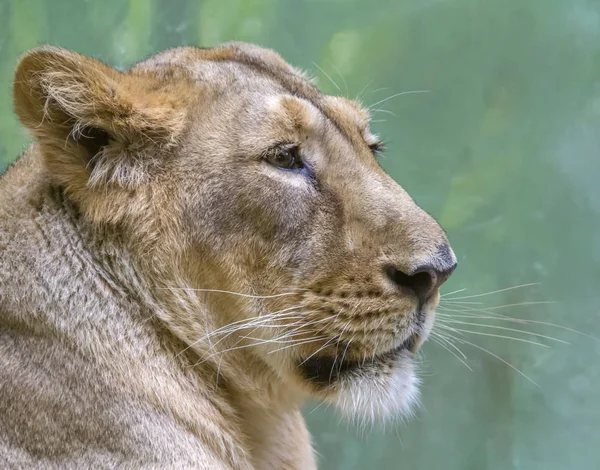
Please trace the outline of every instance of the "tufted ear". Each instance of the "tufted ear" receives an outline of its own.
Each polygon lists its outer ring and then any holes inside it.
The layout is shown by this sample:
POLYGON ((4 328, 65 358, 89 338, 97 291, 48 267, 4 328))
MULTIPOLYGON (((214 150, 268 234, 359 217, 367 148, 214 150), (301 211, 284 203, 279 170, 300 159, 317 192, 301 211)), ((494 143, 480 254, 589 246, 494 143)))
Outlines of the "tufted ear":
POLYGON ((54 176, 63 184, 74 185, 73 178, 85 178, 88 185, 111 183, 132 187, 146 179, 165 149, 176 144, 184 129, 186 120, 184 97, 177 87, 160 81, 157 77, 146 73, 123 73, 96 60, 63 49, 52 47, 42 47, 31 51, 22 58, 17 68, 13 90, 16 113, 41 147, 44 157, 54 176))

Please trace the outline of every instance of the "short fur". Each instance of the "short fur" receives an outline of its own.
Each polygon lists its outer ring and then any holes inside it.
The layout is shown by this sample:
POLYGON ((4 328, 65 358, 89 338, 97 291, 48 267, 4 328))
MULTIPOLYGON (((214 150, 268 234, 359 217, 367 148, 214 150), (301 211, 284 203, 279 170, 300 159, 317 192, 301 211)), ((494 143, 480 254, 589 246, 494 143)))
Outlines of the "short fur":
POLYGON ((425 266, 450 271, 456 262, 443 231, 377 164, 370 147, 377 141, 368 128, 368 114, 354 101, 325 95, 272 50, 234 42, 212 49, 186 47, 160 52, 122 73, 96 60, 54 47, 37 48, 23 57, 15 73, 14 98, 16 113, 35 141, 0 180, 0 467, 5 468, 113 468, 310 469, 316 466, 300 407, 307 396, 325 400, 360 419, 377 419, 409 412, 417 393, 411 357, 428 336, 438 298, 437 290, 424 302, 386 276, 386 265, 410 275, 425 266), (306 166, 300 171, 284 171, 268 163, 268 156, 283 145, 297 147, 306 166))

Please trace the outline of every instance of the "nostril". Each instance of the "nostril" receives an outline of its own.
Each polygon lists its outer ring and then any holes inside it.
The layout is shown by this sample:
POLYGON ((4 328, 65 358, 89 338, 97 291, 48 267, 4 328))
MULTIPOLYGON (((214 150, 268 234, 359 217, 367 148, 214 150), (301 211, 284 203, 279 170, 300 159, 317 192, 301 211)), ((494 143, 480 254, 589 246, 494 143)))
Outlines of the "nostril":
POLYGON ((410 275, 403 272, 391 265, 387 265, 384 269, 387 275, 398 287, 407 288, 414 292, 421 302, 425 301, 434 291, 438 284, 438 276, 436 270, 427 268, 420 269, 410 275))

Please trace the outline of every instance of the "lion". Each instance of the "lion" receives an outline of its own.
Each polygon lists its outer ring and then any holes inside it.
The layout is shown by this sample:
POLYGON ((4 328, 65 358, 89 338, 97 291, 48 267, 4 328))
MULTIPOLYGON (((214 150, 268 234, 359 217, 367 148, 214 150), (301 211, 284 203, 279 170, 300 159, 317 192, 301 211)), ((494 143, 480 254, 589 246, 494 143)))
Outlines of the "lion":
POLYGON ((418 382, 412 361, 432 328, 441 285, 456 267, 456 258, 442 229, 380 166, 376 157, 383 144, 369 129, 369 113, 354 100, 322 94, 305 73, 289 65, 275 51, 244 43, 228 43, 214 48, 180 47, 158 53, 123 71, 68 50, 46 46, 29 51, 18 63, 14 83, 14 110, 34 141, 0 179, 0 461, 2 468, 130 468, 311 469, 317 466, 300 408, 308 397, 337 405, 342 415, 375 422, 409 414, 416 401, 418 382))

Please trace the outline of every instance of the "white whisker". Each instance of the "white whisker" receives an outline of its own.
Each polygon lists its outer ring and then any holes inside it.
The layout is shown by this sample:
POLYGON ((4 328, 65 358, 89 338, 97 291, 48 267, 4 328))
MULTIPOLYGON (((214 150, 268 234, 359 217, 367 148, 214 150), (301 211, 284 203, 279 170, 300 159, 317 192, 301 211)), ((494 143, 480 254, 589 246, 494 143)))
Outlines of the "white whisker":
POLYGON ((539 346, 548 348, 551 347, 545 344, 521 338, 511 337, 513 336, 498 335, 494 334, 462 329, 450 327, 446 325, 438 325, 439 328, 448 329, 455 332, 465 333, 484 336, 493 337, 503 339, 507 339, 539 346))
MULTIPOLYGON (((522 288, 533 286, 540 285, 540 283, 528 283, 524 284, 510 287, 494 291, 478 294, 454 298, 449 300, 461 300, 470 298, 474 298, 486 296, 499 293, 522 288)), ((467 289, 461 289, 463 290, 455 291, 444 295, 441 297, 456 293, 466 290, 467 289)))
POLYGON ((341 93, 341 89, 340 88, 334 80, 315 62, 312 62, 313 64, 314 65, 325 75, 340 93, 341 93))
POLYGON ((536 386, 539 387, 539 385, 529 377, 509 362, 501 357, 482 347, 474 343, 468 341, 462 338, 453 338, 458 342, 467 344, 480 350, 494 357, 502 362, 514 370, 536 386))
POLYGON ((370 94, 374 94, 379 92, 382 91, 388 90, 391 88, 389 87, 383 87, 372 91, 371 93, 370 91, 370 94))
MULTIPOLYGON (((347 351, 355 336, 353 335, 347 344, 342 355, 339 366, 338 371, 341 372, 341 368, 346 355, 347 351)), ((331 379, 331 372, 330 374, 330 381, 331 379)))
POLYGON ((461 350, 451 341, 450 337, 443 334, 439 332, 432 332, 438 339, 444 342, 455 349, 462 357, 465 360, 469 359, 467 357, 462 350, 461 350))
POLYGON ((286 349, 304 344, 320 341, 327 339, 326 337, 317 337, 319 338, 314 338, 309 340, 301 341, 300 341, 296 344, 294 344, 280 348, 277 349, 269 352, 268 354, 272 354, 286 349))
POLYGON ((442 298, 446 296, 451 295, 458 293, 463 292, 467 290, 467 288, 463 288, 461 289, 447 293, 443 294, 440 295, 441 299, 442 298))
POLYGON ((489 307, 485 307, 486 310, 496 310, 504 308, 514 307, 521 306, 542 305, 546 305, 555 304, 558 302, 554 301, 527 301, 529 302, 524 302, 502 305, 489 307))
POLYGON ((299 322, 295 322, 290 324, 284 324, 268 325, 268 323, 272 321, 289 320, 301 320, 304 316, 296 316, 296 312, 291 312, 286 314, 281 317, 279 316, 272 318, 267 319, 260 321, 255 321, 245 324, 239 325, 232 329, 219 332, 226 335, 222 337, 213 345, 215 346, 219 344, 225 340, 230 336, 235 333, 246 329, 253 328, 252 332, 256 331, 259 327, 260 328, 272 327, 282 329, 280 328, 288 327, 294 325, 299 324, 299 322))
POLYGON ((355 100, 355 101, 360 102, 361 98, 362 100, 363 95, 371 84, 372 84, 373 80, 370 80, 364 88, 356 95, 355 100))
POLYGON ((336 337, 333 337, 322 346, 309 356, 303 361, 298 365, 301 366, 310 359, 318 353, 327 347, 335 338, 336 337))
POLYGON ((397 115, 393 112, 388 110, 382 109, 376 109, 371 111, 373 113, 384 113, 389 114, 395 116, 397 115))
POLYGON ((327 61, 334 69, 340 77, 342 79, 345 89, 345 97, 348 97, 349 92, 348 88, 347 83, 344 77, 340 71, 332 62, 328 61, 327 61))
POLYGON ((252 340, 259 341, 266 344, 268 343, 279 344, 287 344, 292 343, 298 341, 293 339, 287 339, 301 336, 305 336, 308 334, 305 332, 301 332, 293 335, 289 335, 285 336, 285 339, 273 338, 274 339, 263 338, 245 335, 239 338, 252 340))
POLYGON ((262 299, 270 298, 274 298, 286 296, 297 295, 297 293, 293 292, 288 292, 279 294, 269 295, 257 295, 247 294, 224 290, 214 289, 202 289, 183 287, 167 287, 165 288, 159 288, 159 290, 180 290, 198 292, 223 293, 242 297, 262 299))
MULTIPOLYGON (((212 354, 208 356, 202 360, 193 365, 196 366, 205 362, 213 357, 225 354, 225 353, 237 350, 244 349, 265 344, 269 344, 272 340, 268 340, 264 339, 254 343, 237 346, 232 347, 212 354)), ((326 338, 312 338, 308 340, 300 339, 293 342, 294 344, 289 345, 270 352, 268 354, 292 347, 297 345, 304 344, 308 342, 320 341, 326 338)))
MULTIPOLYGON (((570 344, 569 342, 553 337, 529 331, 513 328, 504 327, 496 325, 485 324, 469 322, 462 321, 453 319, 449 314, 447 318, 442 318, 438 320, 441 323, 459 324, 472 326, 476 326, 484 328, 489 328, 501 330, 521 333, 554 341, 565 344, 570 344)), ((442 316, 445 314, 438 314, 442 316)))
POLYGON ((431 92, 431 90, 413 90, 409 91, 406 91, 394 94, 373 104, 369 106, 369 110, 373 109, 376 106, 396 97, 404 95, 412 94, 427 93, 431 92))
POLYGON ((567 327, 562 325, 549 322, 535 320, 523 319, 500 314, 496 312, 489 312, 483 309, 474 309, 470 308, 467 310, 457 310, 440 307, 438 307, 441 311, 456 312, 459 314, 444 314, 452 318, 467 318, 486 319, 498 321, 507 321, 522 324, 531 324, 548 326, 581 335, 596 341, 600 341, 600 338, 595 337, 575 329, 567 327), (470 312, 480 312, 485 315, 474 313, 467 313, 470 312))
POLYGON ((442 341, 440 338, 437 338, 432 336, 432 340, 437 344, 446 350, 459 360, 466 367, 472 372, 473 370, 467 363, 467 362, 460 357, 453 351, 446 346, 442 341))
MULTIPOLYGON (((274 320, 302 318, 301 317, 296 310, 291 312, 289 310, 297 308, 297 306, 293 306, 274 313, 273 314, 261 315, 247 319, 238 320, 238 321, 230 323, 208 333, 197 340, 190 344, 176 355, 175 358, 189 349, 203 341, 208 340, 214 336, 227 333, 226 337, 230 334, 241 329, 249 328, 258 324, 269 322, 274 320)), ((225 338, 221 338, 216 344, 212 345, 213 347, 225 338)))

